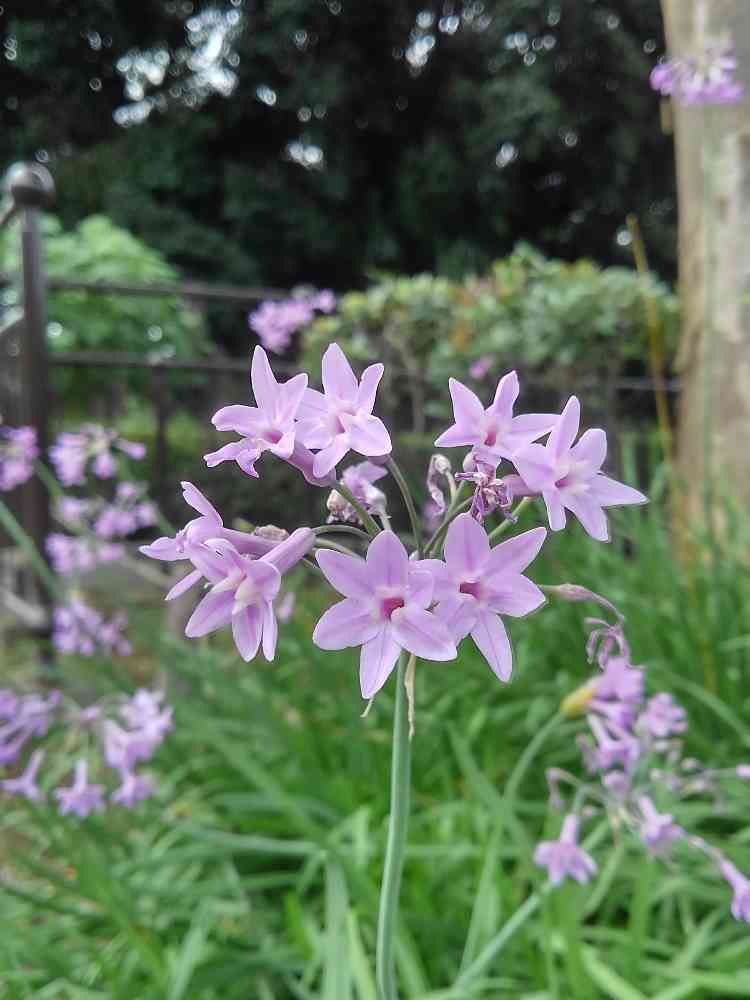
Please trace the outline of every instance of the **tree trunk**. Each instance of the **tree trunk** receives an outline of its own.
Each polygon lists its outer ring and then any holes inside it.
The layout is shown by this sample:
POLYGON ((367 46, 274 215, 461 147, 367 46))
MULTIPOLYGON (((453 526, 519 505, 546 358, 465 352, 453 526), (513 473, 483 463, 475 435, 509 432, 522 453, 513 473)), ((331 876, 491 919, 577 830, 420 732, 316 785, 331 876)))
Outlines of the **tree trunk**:
MULTIPOLYGON (((727 493, 745 506, 750 505, 750 307, 748 296, 750 277, 750 98, 734 106, 687 107, 672 100, 677 170, 679 213, 679 274, 683 313, 682 337, 677 363, 683 383, 678 430, 678 474, 685 487, 686 513, 691 520, 705 515, 719 497, 727 493)), ((662 0, 666 31, 671 57, 701 51, 706 39, 732 41, 739 63, 738 76, 750 93, 750 1, 738 0, 662 0)), ((709 513, 709 530, 715 515, 709 513)))

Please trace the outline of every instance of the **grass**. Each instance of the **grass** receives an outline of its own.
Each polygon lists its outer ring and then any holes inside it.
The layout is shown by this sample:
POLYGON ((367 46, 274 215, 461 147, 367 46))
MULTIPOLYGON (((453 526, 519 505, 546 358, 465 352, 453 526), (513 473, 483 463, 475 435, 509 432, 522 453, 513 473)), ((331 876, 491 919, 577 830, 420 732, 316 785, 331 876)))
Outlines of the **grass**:
MULTIPOLYGON (((190 645, 162 633, 151 611, 146 611, 137 636, 139 670, 156 669, 168 682, 178 724, 155 761, 160 796, 131 814, 119 810, 80 823, 15 800, 4 800, 0 900, 0 998, 17 1000, 376 1000, 373 955, 378 883, 386 834, 392 693, 386 690, 363 720, 353 653, 323 654, 312 646, 309 633, 329 595, 306 585, 295 620, 284 629, 276 663, 241 664, 224 637, 190 645)), ((458 663, 418 665, 413 807, 402 901, 398 967, 403 998, 426 1000, 612 998, 616 1000, 713 1000, 750 995, 750 936, 729 914, 729 890, 699 861, 671 867, 648 861, 636 846, 592 824, 600 873, 594 883, 546 892, 543 874, 531 861, 535 842, 560 822, 547 808, 544 769, 552 764, 577 769, 576 722, 551 721, 563 696, 587 677, 582 620, 593 608, 555 603, 530 619, 510 624, 517 658, 512 684, 501 686, 468 647, 458 663)), ((651 508, 616 515, 611 547, 590 542, 577 527, 551 540, 533 576, 541 583, 574 581, 606 595, 624 611, 635 661, 648 664, 649 689, 672 691, 690 712, 689 753, 719 766, 750 760, 749 699, 750 591, 739 524, 731 525, 734 554, 695 560, 689 569, 674 562, 659 500, 651 508)), ((750 869, 750 838, 746 802, 737 793, 716 809, 693 810, 695 820, 745 870, 750 869)), ((102 663, 97 680, 102 688, 126 681, 102 663)), ((86 674, 70 667, 71 685, 86 674)))

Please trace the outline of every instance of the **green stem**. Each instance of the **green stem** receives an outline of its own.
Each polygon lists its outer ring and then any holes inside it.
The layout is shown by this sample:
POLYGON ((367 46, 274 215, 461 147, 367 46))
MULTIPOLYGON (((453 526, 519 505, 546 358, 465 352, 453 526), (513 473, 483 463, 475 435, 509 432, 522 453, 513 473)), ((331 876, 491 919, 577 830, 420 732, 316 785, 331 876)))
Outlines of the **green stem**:
POLYGON ((380 529, 372 517, 365 509, 359 501, 355 498, 353 494, 342 482, 338 482, 335 487, 336 492, 343 496, 354 509, 368 534, 374 538, 380 531, 380 529))
POLYGON ((382 879, 377 934, 376 963, 376 977, 381 1000, 398 1000, 395 973, 395 950, 399 894, 407 834, 410 795, 411 746, 409 738, 405 681, 408 655, 404 653, 400 658, 397 672, 393 730, 389 827, 382 879))
POLYGON ((414 537, 418 557, 421 558, 423 553, 421 537, 421 526, 414 503, 412 495, 407 482, 395 460, 391 456, 386 463, 389 470, 393 476, 400 490, 408 512, 414 537))
POLYGON ((368 541, 370 536, 364 531, 351 525, 343 524, 326 524, 313 529, 316 536, 327 534, 346 534, 351 535, 361 540, 368 541))
POLYGON ((491 543, 503 534, 509 529, 531 503, 534 497, 526 497, 521 500, 512 513, 513 521, 509 518, 504 521, 489 533, 488 538, 491 543))
POLYGON ((4 502, 0 499, 0 523, 14 542, 24 551, 42 583, 53 599, 59 599, 60 591, 56 578, 43 556, 33 541, 4 502))

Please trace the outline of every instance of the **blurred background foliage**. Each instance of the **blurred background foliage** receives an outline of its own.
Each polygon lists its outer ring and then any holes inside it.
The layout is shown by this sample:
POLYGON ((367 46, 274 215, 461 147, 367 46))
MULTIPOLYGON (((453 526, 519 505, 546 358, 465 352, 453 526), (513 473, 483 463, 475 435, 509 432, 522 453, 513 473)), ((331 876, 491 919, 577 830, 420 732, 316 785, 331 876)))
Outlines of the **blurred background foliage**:
MULTIPOLYGON (((444 2, 378 0, 366 4, 329 0, 214 0, 206 2, 75 0, 64 4, 30 0, 19 10, 5 8, 5 58, 0 60, 0 155, 4 162, 33 157, 50 166, 58 183, 58 212, 67 228, 102 212, 147 243, 188 276, 289 287, 302 280, 337 290, 364 287, 366 273, 435 273, 453 278, 484 271, 523 237, 546 254, 570 261, 584 255, 605 264, 629 263, 624 213, 637 213, 655 266, 668 279, 674 274, 675 193, 670 140, 660 130, 657 99, 646 84, 648 72, 664 45, 658 0, 637 2, 526 0, 444 2)), ((214 338, 234 350, 246 339, 234 317, 211 316, 214 338)))

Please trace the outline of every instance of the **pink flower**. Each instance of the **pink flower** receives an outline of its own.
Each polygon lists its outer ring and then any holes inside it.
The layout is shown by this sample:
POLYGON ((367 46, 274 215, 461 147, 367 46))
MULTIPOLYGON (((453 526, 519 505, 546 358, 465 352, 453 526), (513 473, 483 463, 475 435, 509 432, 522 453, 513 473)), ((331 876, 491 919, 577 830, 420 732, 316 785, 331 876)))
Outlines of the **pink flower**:
POLYGON ((555 532, 565 527, 567 509, 576 516, 590 536, 599 541, 609 541, 608 525, 603 507, 647 503, 647 498, 643 494, 602 474, 600 470, 606 456, 607 445, 605 432, 600 429, 589 429, 583 434, 577 444, 572 445, 578 433, 580 418, 580 403, 574 395, 568 402, 553 429, 546 444, 528 444, 513 455, 513 461, 530 493, 542 495, 547 509, 550 527, 555 532))
POLYGON ((498 678, 506 682, 512 673, 512 652, 510 642, 500 615, 521 617, 539 608, 546 600, 539 588, 521 573, 539 553, 547 533, 545 528, 535 528, 491 548, 485 530, 467 512, 455 518, 448 529, 444 548, 445 560, 424 560, 416 564, 421 568, 429 569, 435 580, 434 598, 438 603, 436 614, 450 629, 456 642, 470 634, 498 678))
POLYGON ((234 640, 240 654, 247 663, 255 657, 262 642, 264 656, 269 661, 274 659, 277 637, 277 622, 273 604, 278 594, 282 575, 302 558, 314 542, 314 534, 309 528, 299 528, 270 552, 255 560, 238 552, 231 543, 221 538, 211 542, 214 550, 211 556, 202 554, 197 568, 213 585, 197 606, 186 626, 185 633, 190 638, 202 636, 231 623, 234 640))
POLYGON ((597 870, 597 866, 593 859, 577 843, 579 817, 574 814, 570 814, 565 817, 558 840, 542 842, 537 846, 534 856, 535 863, 548 869, 549 878, 552 885, 558 886, 567 875, 584 884, 597 870))
POLYGON ((734 895, 731 907, 732 914, 736 920, 750 923, 750 882, 734 865, 727 861, 723 861, 720 866, 721 873, 733 890, 734 895))
POLYGON ((345 599, 334 605, 323 614, 313 633, 313 640, 321 649, 332 650, 361 646, 360 665, 360 684, 363 697, 370 698, 381 689, 394 667, 401 651, 405 650, 423 659, 442 661, 455 659, 457 651, 448 629, 438 617, 427 610, 432 601, 434 581, 429 571, 410 561, 403 545, 393 532, 381 532, 370 544, 365 559, 326 550, 316 552, 317 560, 328 581, 345 599))
POLYGON ((36 750, 31 755, 26 768, 19 777, 0 781, 0 787, 9 794, 19 795, 31 801, 39 802, 43 800, 44 796, 36 782, 38 771, 45 755, 44 751, 36 750))
POLYGON ((660 854, 667 850, 675 840, 683 835, 682 829, 674 823, 672 814, 662 814, 657 811, 651 799, 646 796, 641 796, 638 801, 641 814, 640 837, 644 844, 655 854, 660 854))
POLYGON ((208 466, 213 467, 225 461, 234 460, 246 474, 257 477, 254 463, 267 449, 280 458, 287 460, 293 455, 295 444, 295 418, 307 386, 307 375, 301 374, 279 384, 273 374, 264 349, 256 345, 251 366, 251 381, 257 406, 232 405, 221 408, 211 420, 218 431, 233 431, 243 436, 240 441, 233 442, 204 457, 208 466))
POLYGON ((60 803, 59 808, 60 814, 74 813, 83 819, 93 812, 100 812, 104 810, 103 794, 104 790, 103 785, 88 784, 87 764, 85 760, 79 759, 76 764, 73 784, 68 787, 62 787, 55 789, 54 794, 60 803))
POLYGON ((653 696, 647 703, 643 711, 638 718, 638 729, 657 739, 663 739, 685 731, 687 727, 686 711, 679 704, 675 703, 670 693, 663 692, 653 696))
POLYGON ((30 426, 14 427, 0 427, 0 492, 9 491, 29 480, 34 472, 34 462, 38 455, 37 439, 36 430, 30 426))
POLYGON ((325 393, 307 389, 301 406, 297 430, 300 442, 309 449, 320 449, 314 459, 313 470, 315 476, 321 478, 330 473, 350 449, 368 457, 388 455, 392 449, 390 437, 382 421, 372 414, 377 389, 385 367, 381 364, 370 365, 364 372, 359 383, 340 346, 331 343, 322 358, 322 379, 325 393))
POLYGON ((530 414, 514 417, 513 408, 519 393, 519 381, 516 373, 512 371, 504 376, 498 383, 492 404, 485 410, 477 395, 457 379, 449 378, 449 385, 454 411, 454 424, 436 439, 435 446, 442 447, 473 446, 475 457, 494 468, 504 458, 511 458, 514 452, 547 433, 554 427, 557 417, 553 414, 530 414))
POLYGON ((123 770, 121 774, 121 785, 111 794, 112 801, 130 809, 139 802, 151 796, 154 791, 154 784, 150 779, 129 770, 123 770))
POLYGON ((488 374, 492 367, 493 359, 491 355, 482 355, 470 364, 469 369, 469 374, 476 380, 481 380, 488 374))
MULTIPOLYGON (((386 496, 381 490, 374 486, 375 482, 388 475, 387 469, 368 461, 349 466, 341 475, 341 481, 367 511, 382 514, 386 513, 386 496)), ((332 522, 338 521, 359 524, 359 515, 344 496, 334 489, 328 497, 326 505, 330 515, 327 521, 332 522)))

